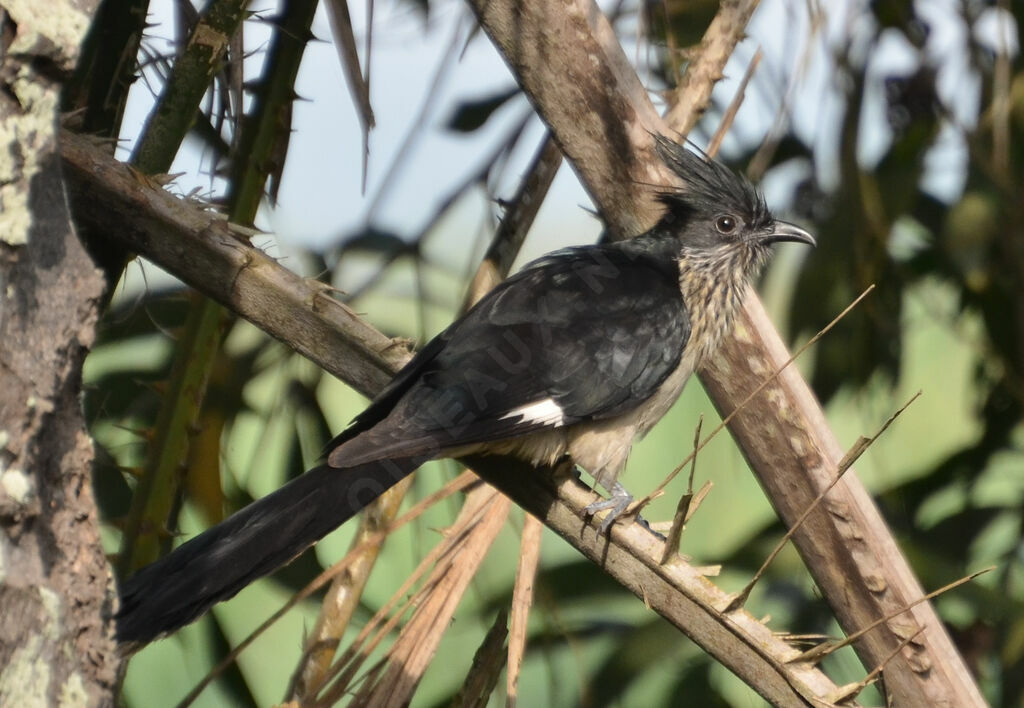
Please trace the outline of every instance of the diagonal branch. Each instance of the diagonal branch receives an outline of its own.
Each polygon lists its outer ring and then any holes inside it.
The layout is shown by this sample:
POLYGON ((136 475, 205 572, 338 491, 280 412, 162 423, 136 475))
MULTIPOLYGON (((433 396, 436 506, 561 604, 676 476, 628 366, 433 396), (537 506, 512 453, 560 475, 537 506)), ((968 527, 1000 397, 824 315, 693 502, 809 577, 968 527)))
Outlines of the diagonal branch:
POLYGON ((346 306, 333 299, 321 283, 303 278, 285 269, 246 241, 252 230, 241 231, 218 214, 176 198, 157 188, 129 167, 104 154, 87 139, 64 132, 60 143, 76 220, 96 226, 134 252, 138 252, 247 319, 326 370, 337 374, 361 393, 371 396, 383 387, 409 355, 404 344, 387 337, 360 319, 346 306))

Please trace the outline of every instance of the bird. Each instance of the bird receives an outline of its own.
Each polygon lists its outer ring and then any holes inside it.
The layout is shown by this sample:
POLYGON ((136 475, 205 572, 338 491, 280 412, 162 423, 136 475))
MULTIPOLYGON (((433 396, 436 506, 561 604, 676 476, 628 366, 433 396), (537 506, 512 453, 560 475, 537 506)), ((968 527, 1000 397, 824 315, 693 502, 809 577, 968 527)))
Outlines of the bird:
POLYGON ((713 356, 738 312, 746 285, 768 260, 776 242, 796 242, 814 246, 816 240, 804 229, 774 217, 760 192, 749 181, 706 155, 662 136, 654 136, 655 152, 680 180, 680 187, 658 190, 664 213, 651 231, 627 240, 561 249, 533 261, 490 291, 471 309, 422 347, 345 430, 327 445, 322 463, 183 544, 122 582, 115 623, 118 642, 130 652, 191 622, 256 579, 279 569, 428 460, 474 454, 512 455, 539 467, 568 460, 587 472, 609 496, 584 510, 589 516, 608 510, 599 530, 605 532, 633 499, 618 480, 633 445, 661 419, 680 395, 688 378, 713 356))

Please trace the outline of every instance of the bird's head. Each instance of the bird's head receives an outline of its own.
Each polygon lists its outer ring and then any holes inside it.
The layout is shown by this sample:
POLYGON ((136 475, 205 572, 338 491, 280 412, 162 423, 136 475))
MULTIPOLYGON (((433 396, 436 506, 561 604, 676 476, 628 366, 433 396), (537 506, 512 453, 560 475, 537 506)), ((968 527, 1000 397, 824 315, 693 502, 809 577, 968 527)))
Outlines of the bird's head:
POLYGON ((693 261, 726 264, 740 277, 750 277, 767 261, 773 243, 788 241, 815 245, 815 240, 810 234, 794 225, 774 218, 758 190, 747 180, 723 165, 703 155, 699 155, 662 136, 656 136, 656 149, 662 159, 682 181, 684 189, 663 192, 661 199, 668 209, 656 229, 663 235, 670 235, 680 242, 682 257, 693 261))

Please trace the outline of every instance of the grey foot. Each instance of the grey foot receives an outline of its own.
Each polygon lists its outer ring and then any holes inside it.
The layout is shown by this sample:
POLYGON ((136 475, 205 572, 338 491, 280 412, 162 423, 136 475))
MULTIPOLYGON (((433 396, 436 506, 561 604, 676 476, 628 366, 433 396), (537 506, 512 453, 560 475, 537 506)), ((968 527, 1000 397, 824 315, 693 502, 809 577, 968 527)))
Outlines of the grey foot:
POLYGON ((606 534, 611 525, 627 508, 633 500, 632 496, 620 483, 615 482, 609 490, 610 498, 592 503, 583 509, 584 516, 591 517, 603 510, 611 510, 601 523, 598 529, 599 534, 606 534))

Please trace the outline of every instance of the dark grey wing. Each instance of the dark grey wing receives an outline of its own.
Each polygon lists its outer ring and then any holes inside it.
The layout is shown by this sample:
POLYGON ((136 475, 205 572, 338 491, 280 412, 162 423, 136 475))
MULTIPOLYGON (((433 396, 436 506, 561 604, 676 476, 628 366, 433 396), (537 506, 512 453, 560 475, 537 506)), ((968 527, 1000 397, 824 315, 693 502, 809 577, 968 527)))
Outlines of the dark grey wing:
POLYGON ((652 251, 652 242, 636 240, 621 244, 568 249, 538 261, 497 287, 468 313, 425 348, 432 355, 409 363, 416 370, 399 374, 403 390, 389 386, 392 395, 379 397, 356 422, 384 421, 362 436, 346 436, 347 443, 330 456, 331 465, 347 466, 382 457, 430 454, 458 445, 499 440, 543 428, 612 417, 633 408, 649 398, 678 365, 691 328, 678 285, 678 271, 673 258, 652 251))
POLYGON ((386 418, 395 405, 416 381, 422 372, 443 349, 447 345, 449 329, 436 336, 421 349, 414 356, 373 399, 366 409, 354 418, 348 427, 330 441, 325 447, 325 456, 349 440, 368 430, 386 418))

